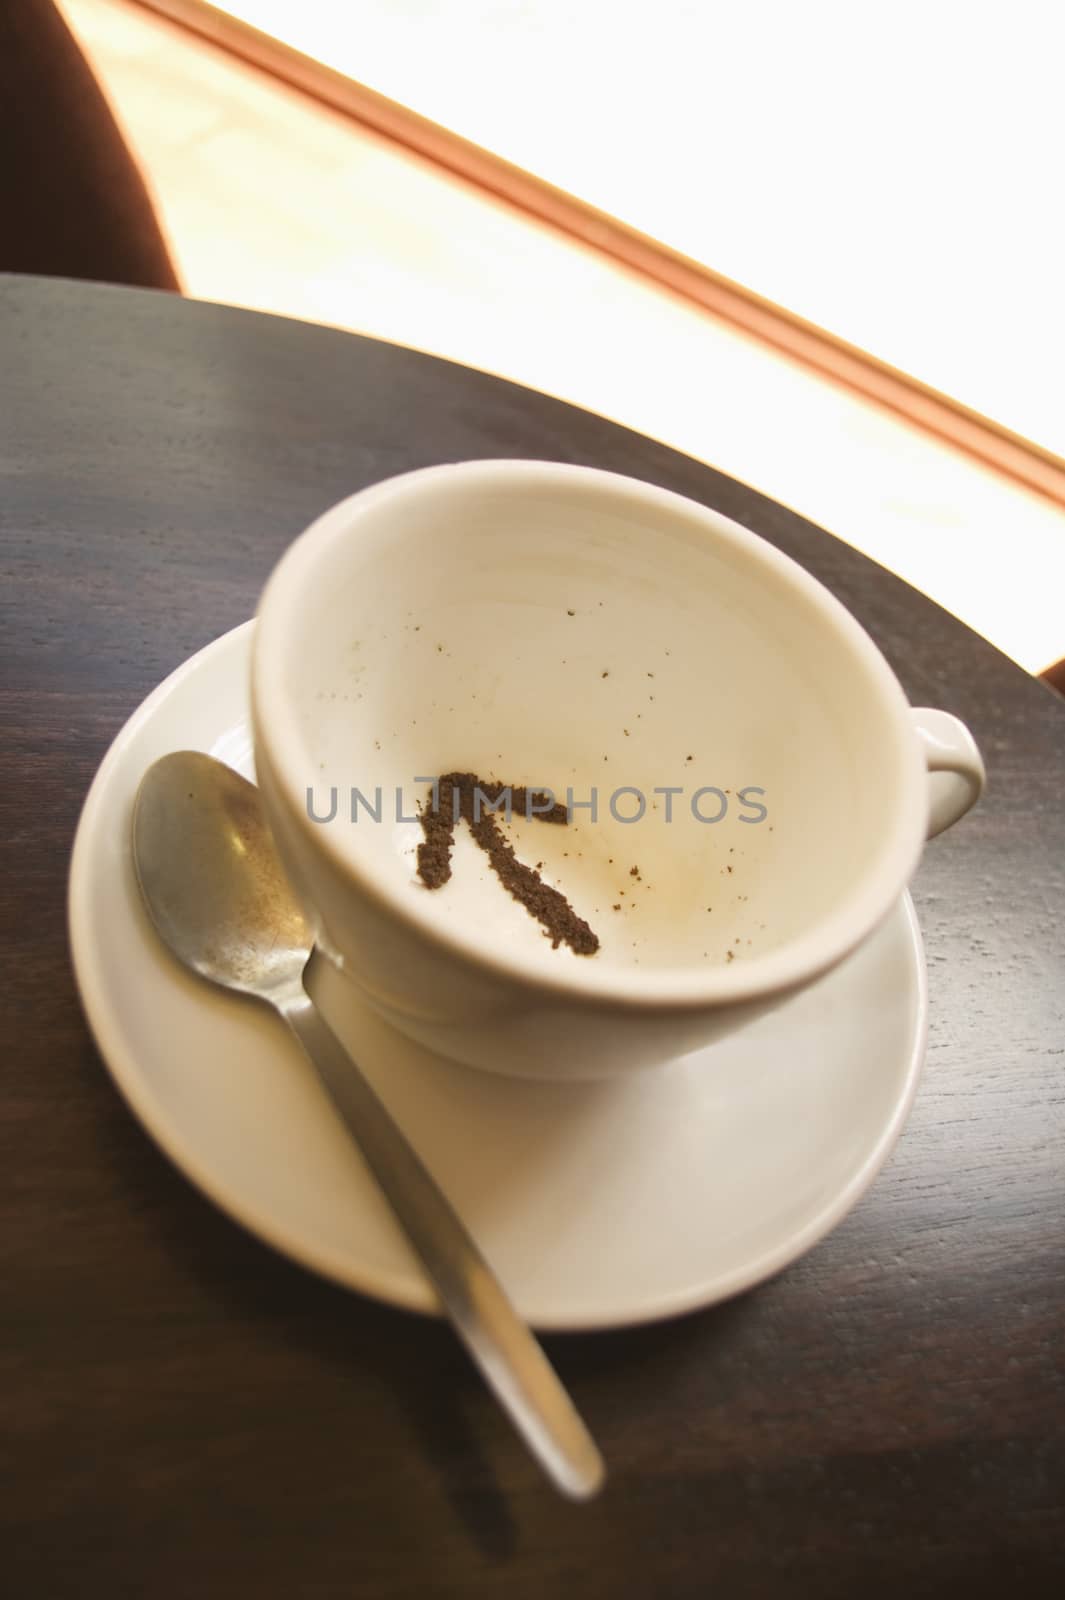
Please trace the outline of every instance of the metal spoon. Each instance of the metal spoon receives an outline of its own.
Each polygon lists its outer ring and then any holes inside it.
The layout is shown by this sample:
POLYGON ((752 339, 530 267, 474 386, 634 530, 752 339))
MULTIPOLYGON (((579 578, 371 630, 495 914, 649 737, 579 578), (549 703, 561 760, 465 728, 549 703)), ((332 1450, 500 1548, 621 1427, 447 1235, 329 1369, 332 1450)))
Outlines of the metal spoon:
POLYGON ((197 973, 223 987, 263 1000, 278 1011, 308 1056, 438 1292, 459 1337, 536 1458, 559 1489, 573 1499, 589 1498, 603 1485, 604 1465, 596 1446, 534 1336, 518 1316, 466 1229, 363 1075, 317 1011, 303 985, 314 940, 286 881, 254 786, 213 758, 190 751, 163 757, 148 770, 139 787, 133 815, 133 854, 139 885, 155 928, 174 954, 197 973))

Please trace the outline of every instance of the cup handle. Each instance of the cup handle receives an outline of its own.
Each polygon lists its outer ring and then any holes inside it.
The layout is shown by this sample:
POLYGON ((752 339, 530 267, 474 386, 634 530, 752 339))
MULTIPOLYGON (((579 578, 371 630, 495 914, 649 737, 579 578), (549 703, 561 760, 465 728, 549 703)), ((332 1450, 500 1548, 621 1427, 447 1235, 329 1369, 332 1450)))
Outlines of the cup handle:
POLYGON ((929 777, 929 816, 927 837, 932 838, 950 827, 972 808, 983 792, 986 780, 984 763, 971 733, 960 719, 942 710, 921 707, 910 709, 914 726, 922 745, 929 777))

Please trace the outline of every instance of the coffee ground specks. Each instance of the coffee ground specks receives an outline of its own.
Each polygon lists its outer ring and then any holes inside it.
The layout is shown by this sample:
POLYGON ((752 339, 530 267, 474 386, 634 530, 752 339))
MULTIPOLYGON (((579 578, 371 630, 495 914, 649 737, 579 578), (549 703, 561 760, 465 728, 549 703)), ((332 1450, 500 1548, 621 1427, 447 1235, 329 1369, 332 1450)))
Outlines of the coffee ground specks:
MULTIPOLYGON (((498 803, 508 786, 479 779, 475 774, 455 771, 440 777, 435 807, 432 795, 420 818, 424 836, 417 853, 418 876, 428 889, 439 889, 451 878, 451 852, 458 820, 465 821, 503 886, 543 927, 554 948, 565 942, 577 955, 593 955, 601 945, 596 934, 559 891, 544 883, 537 870, 519 861, 513 849, 503 835, 493 812, 484 805, 498 803), (480 816, 476 815, 475 794, 479 789, 482 799, 480 816)), ((510 786, 513 809, 529 816, 529 799, 539 806, 548 797, 520 786, 510 786)), ((547 809, 530 813, 538 820, 563 825, 569 823, 566 807, 558 803, 547 809)))

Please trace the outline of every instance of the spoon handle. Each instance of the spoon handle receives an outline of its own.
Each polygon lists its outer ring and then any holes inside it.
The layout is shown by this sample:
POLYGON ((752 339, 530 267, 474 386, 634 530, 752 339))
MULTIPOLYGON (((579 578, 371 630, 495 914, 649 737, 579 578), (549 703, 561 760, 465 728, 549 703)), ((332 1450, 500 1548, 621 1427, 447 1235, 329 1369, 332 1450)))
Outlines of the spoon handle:
POLYGON ((559 1489, 573 1499, 587 1499, 600 1489, 605 1475, 599 1451, 534 1335, 517 1313, 458 1216, 376 1094, 306 994, 279 1008, 314 1067, 435 1287, 459 1337, 536 1458, 559 1489))

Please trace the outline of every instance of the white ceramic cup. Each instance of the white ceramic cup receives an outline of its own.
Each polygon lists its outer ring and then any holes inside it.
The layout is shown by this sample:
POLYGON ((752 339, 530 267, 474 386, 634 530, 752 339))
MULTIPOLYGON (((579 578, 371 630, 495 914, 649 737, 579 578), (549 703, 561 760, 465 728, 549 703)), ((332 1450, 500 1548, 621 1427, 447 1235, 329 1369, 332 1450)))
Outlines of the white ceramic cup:
POLYGON ((483 461, 429 468, 380 483, 327 510, 288 550, 269 580, 260 605, 253 652, 252 699, 257 776, 282 858, 327 950, 392 1025, 442 1055, 497 1072, 560 1078, 603 1076, 658 1064, 751 1020, 832 968, 871 934, 907 887, 926 837, 955 822, 978 798, 985 778, 979 752, 964 725, 945 712, 911 709, 885 660, 850 612, 799 566, 743 527, 678 495, 610 473, 538 461, 483 461), (498 783, 548 788, 575 805, 566 827, 516 815, 507 832, 518 856, 563 893, 601 939, 593 956, 559 946, 499 882, 463 824, 456 831, 450 882, 430 891, 417 876, 418 804, 429 801, 430 779, 460 769, 498 783))

